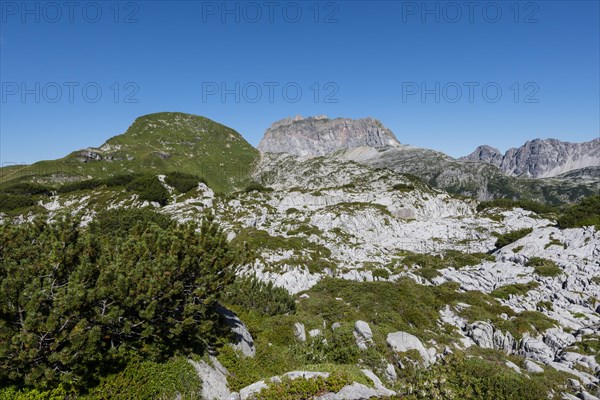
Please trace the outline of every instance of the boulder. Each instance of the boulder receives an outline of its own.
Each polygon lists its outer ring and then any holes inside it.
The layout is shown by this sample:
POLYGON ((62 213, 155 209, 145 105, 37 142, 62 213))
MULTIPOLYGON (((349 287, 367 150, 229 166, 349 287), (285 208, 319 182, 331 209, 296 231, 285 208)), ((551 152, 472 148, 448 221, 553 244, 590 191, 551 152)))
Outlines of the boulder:
POLYGON ((385 372, 387 380, 392 381, 396 381, 397 379, 397 374, 394 365, 390 363, 388 363, 386 367, 385 372))
POLYGON ((525 360, 524 363, 525 370, 531 373, 543 373, 544 371, 544 369, 542 367, 535 363, 529 360, 525 360))
POLYGON ((510 333, 511 332, 507 332, 504 335, 500 330, 496 330, 493 335, 493 345, 495 349, 503 350, 507 354, 512 354, 516 346, 516 342, 510 333))
POLYGON ((406 332, 398 331, 400 332, 391 333, 387 335, 386 342, 394 351, 399 352, 405 352, 411 350, 417 350, 421 356, 425 365, 431 364, 431 359, 430 355, 427 350, 422 343, 417 337, 406 332))
POLYGON ((565 332, 561 329, 557 328, 552 328, 545 331, 544 338, 544 343, 546 344, 556 353, 575 342, 576 338, 572 334, 565 332))
POLYGON ((309 337, 315 337, 321 335, 321 330, 319 329, 312 329, 314 330, 310 330, 308 334, 309 334, 309 337))
POLYGON ((479 346, 483 348, 494 348, 494 329, 492 325, 486 322, 477 321, 472 324, 467 326, 467 335, 479 346))
MULTIPOLYGON (((262 390, 268 387, 264 380, 262 380, 252 384, 241 389, 239 393, 240 397, 241 400, 246 400, 258 393, 262 390)), ((205 397, 208 399, 211 397, 205 397)))
POLYGON ((520 348, 520 353, 525 357, 547 364, 553 361, 554 357, 554 351, 540 339, 534 338, 529 336, 525 336, 521 341, 520 348))
POLYGON ((294 325, 294 334, 297 339, 302 342, 306 342, 306 334, 305 327, 302 323, 296 322, 294 325))
POLYGON ((510 361, 506 361, 505 364, 508 367, 514 370, 515 372, 520 373, 521 373, 521 371, 519 367, 517 365, 510 361))
POLYGON ((372 344, 372 332, 368 323, 360 320, 355 322, 353 333, 355 337, 358 347, 362 350, 366 350, 369 345, 372 344))

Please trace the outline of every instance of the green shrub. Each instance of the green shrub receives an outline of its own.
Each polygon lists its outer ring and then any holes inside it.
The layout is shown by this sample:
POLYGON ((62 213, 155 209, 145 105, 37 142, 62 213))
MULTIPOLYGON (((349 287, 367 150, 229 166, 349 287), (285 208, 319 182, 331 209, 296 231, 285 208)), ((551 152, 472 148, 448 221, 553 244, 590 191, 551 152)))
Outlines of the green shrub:
POLYGON ((116 187, 121 186, 125 187, 136 179, 138 179, 142 174, 120 174, 122 175, 117 175, 106 178, 102 181, 109 187, 116 187))
POLYGON ((548 394, 551 390, 558 391, 565 391, 560 387, 566 383, 565 376, 546 376, 550 374, 525 375, 513 371, 504 364, 505 356, 498 356, 494 351, 485 353, 480 351, 483 355, 468 357, 462 354, 453 354, 426 370, 411 368, 406 370, 403 385, 399 388, 399 395, 391 398, 406 400, 457 399, 474 400, 483 399, 506 400, 546 400, 550 398, 548 394), (495 354, 489 357, 490 352, 495 354))
POLYGON ((91 390, 89 394, 83 396, 83 400, 97 400, 112 399, 117 400, 140 399, 154 399, 179 398, 189 400, 202 399, 201 392, 202 383, 193 367, 185 357, 177 357, 162 363, 147 361, 130 363, 123 371, 103 377, 98 385, 91 390))
POLYGON ((8 387, 0 388, 0 400, 62 400, 74 397, 76 397, 75 395, 66 391, 62 386, 49 390, 41 390, 24 388, 20 389, 14 386, 10 386, 8 387))
POLYGON ((415 189, 414 185, 399 183, 401 184, 397 184, 393 185, 393 190, 403 192, 410 192, 414 190, 415 189))
POLYGON ((101 211, 96 215, 94 219, 90 224, 90 229, 95 235, 110 238, 120 239, 126 236, 134 226, 139 225, 145 228, 151 224, 155 224, 159 226, 163 229, 167 229, 175 224, 168 216, 161 214, 150 208, 116 208, 101 211))
POLYGON ((372 272, 374 278, 382 278, 380 279, 385 280, 389 279, 390 275, 389 271, 387 269, 383 268, 376 268, 378 269, 374 269, 372 272))
POLYGON ((508 299, 510 295, 524 295, 529 291, 538 287, 540 283, 533 281, 523 284, 511 284, 500 287, 494 290, 490 293, 493 297, 505 299, 508 299))
POLYGON ((78 227, 79 220, 69 219, 49 224, 40 221, 32 224, 0 226, 0 350, 0 381, 8 385, 28 385, 40 390, 55 387, 59 382, 79 388, 91 387, 101 372, 110 371, 134 360, 162 361, 173 355, 200 352, 224 334, 219 315, 215 309, 224 287, 232 283, 240 255, 228 242, 226 236, 211 218, 206 218, 199 227, 190 223, 165 229, 156 224, 137 225, 119 241, 109 241, 90 230, 78 227))
POLYGON ((260 192, 272 192, 273 190, 274 189, 265 186, 257 182, 253 181, 254 182, 251 182, 245 187, 244 192, 246 193, 255 192, 253 191, 260 192))
POLYGON ((195 175, 178 172, 167 173, 165 180, 165 183, 173 187, 180 193, 186 193, 193 189, 197 187, 200 182, 206 184, 206 180, 195 175))
POLYGON ((28 195, 33 196, 37 195, 50 196, 52 195, 52 191, 48 188, 42 185, 37 183, 25 182, 20 182, 12 185, 2 190, 2 192, 7 194, 22 195, 28 195))
POLYGON ((540 276, 549 277, 554 277, 559 275, 563 273, 563 271, 557 264, 550 260, 538 257, 533 257, 529 259, 526 265, 534 268, 534 272, 540 276))
POLYGON ((431 281, 435 278, 441 276, 441 273, 437 271, 437 270, 433 268, 426 267, 424 268, 420 268, 414 271, 415 273, 416 274, 430 281, 431 281))
POLYGON ((499 235, 495 243, 495 248, 499 249, 512 243, 530 234, 534 230, 531 228, 524 228, 517 230, 513 231, 503 234, 499 235))
POLYGON ((57 192, 62 194, 76 191, 85 190, 90 190, 95 189, 103 185, 104 185, 104 181, 100 179, 90 179, 88 180, 84 180, 75 182, 67 183, 57 188, 57 192))
POLYGON ((32 197, 28 195, 17 195, 0 193, 0 211, 5 211, 3 212, 12 211, 18 209, 32 206, 36 204, 32 197))
POLYGON ((226 289, 223 301, 229 304, 239 306, 246 310, 252 310, 264 315, 269 315, 294 314, 296 307, 295 299, 283 288, 274 286, 272 282, 265 283, 259 280, 255 277, 238 277, 232 285, 226 289))
POLYGON ((318 377, 310 379, 306 379, 300 378, 292 380, 288 379, 284 379, 279 383, 275 383, 270 385, 254 396, 254 400, 303 400, 312 398, 330 392, 337 392, 347 385, 353 383, 347 376, 339 374, 332 374, 326 378, 318 377))
POLYGON ((600 195, 582 199, 580 203, 570 207, 566 210, 558 217, 557 222, 558 227, 562 229, 570 228, 574 228, 586 226, 594 226, 600 231, 600 195))
POLYGON ((167 204, 169 197, 169 193, 165 187, 161 183, 156 176, 143 176, 134 180, 127 185, 127 189, 135 192, 139 195, 139 199, 158 203, 162 206, 167 204))

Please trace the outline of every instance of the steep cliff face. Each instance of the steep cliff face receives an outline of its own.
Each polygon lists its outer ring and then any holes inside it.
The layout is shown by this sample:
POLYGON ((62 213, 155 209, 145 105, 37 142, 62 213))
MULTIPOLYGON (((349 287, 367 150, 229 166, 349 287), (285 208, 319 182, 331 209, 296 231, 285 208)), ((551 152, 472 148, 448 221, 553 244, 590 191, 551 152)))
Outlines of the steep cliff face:
POLYGON ((303 118, 299 117, 285 119, 274 123, 266 132, 258 147, 262 153, 285 153, 303 156, 322 156, 339 150, 355 148, 365 146, 376 148, 399 147, 400 144, 391 131, 383 126, 380 122, 372 118, 356 119, 343 118, 331 119, 324 116, 303 118))
POLYGON ((498 150, 488 146, 480 146, 471 154, 460 159, 467 161, 479 161, 496 165, 505 173, 512 176, 539 178, 553 177, 573 170, 600 165, 600 138, 588 142, 580 143, 571 143, 553 139, 537 139, 527 142, 519 148, 511 148, 503 156, 498 150))

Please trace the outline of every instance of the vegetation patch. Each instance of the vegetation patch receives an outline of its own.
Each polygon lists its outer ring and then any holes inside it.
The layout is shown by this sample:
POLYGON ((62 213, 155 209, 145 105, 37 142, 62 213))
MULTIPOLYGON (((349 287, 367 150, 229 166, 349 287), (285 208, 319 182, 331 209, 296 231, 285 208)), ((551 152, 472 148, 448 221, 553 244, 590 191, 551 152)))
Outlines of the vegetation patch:
POLYGON ((139 199, 152 202, 156 202, 163 206, 167 204, 169 197, 169 193, 156 176, 143 176, 134 180, 127 185, 127 189, 135 192, 139 195, 139 199))
POLYGON ((204 183, 206 186, 207 184, 206 180, 195 175, 185 173, 177 171, 166 174, 165 183, 170 186, 175 188, 179 193, 186 193, 193 189, 197 187, 199 183, 204 183))
POLYGON ((600 195, 593 196, 582 199, 581 202, 567 209, 558 217, 557 222, 558 227, 562 229, 570 228, 574 228, 586 226, 595 226, 597 230, 600 230, 600 195))
POLYGON ((507 300, 511 295, 519 296, 524 295, 529 291, 539 287, 539 282, 532 281, 527 283, 521 284, 511 284, 500 287, 491 292, 491 295, 494 297, 503 299, 507 300))
POLYGON ((265 283, 259 280, 255 277, 238 277, 234 283, 227 289, 223 299, 225 303, 241 307, 246 310, 251 310, 263 315, 267 315, 272 316, 286 314, 293 314, 296 309, 295 299, 285 289, 274 286, 272 282, 265 283))
POLYGON ((563 270, 554 262, 550 260, 538 257, 533 257, 529 259, 526 265, 534 268, 534 272, 540 276, 549 277, 555 277, 562 274, 563 270))
POLYGON ((14 194, 10 194, 0 193, 0 211, 6 212, 26 208, 32 206, 36 204, 32 197, 30 195, 14 194))
POLYGON ((268 193, 273 191, 273 189, 269 187, 267 187, 255 181, 251 181, 244 189, 244 192, 247 193, 255 192, 264 193, 268 193))
POLYGON ((393 388, 399 391, 398 396, 394 396, 389 399, 416 400, 447 399, 459 399, 474 400, 483 399, 506 400, 549 400, 548 394, 551 390, 557 393, 570 391, 566 388, 566 382, 569 375, 556 371, 551 371, 540 374, 525 375, 516 372, 505 365, 506 356, 495 350, 481 349, 474 346, 465 354, 461 353, 449 355, 428 369, 409 367, 402 371, 400 383, 393 388))
POLYGON ((495 245, 496 248, 499 249, 512 243, 517 241, 531 233, 534 230, 531 228, 525 228, 523 229, 516 230, 504 234, 500 234, 497 238, 495 245))
POLYGON ((404 193, 412 192, 415 188, 415 186, 410 184, 406 184, 401 183, 393 185, 392 189, 395 191, 406 192, 404 193))
POLYGON ((341 374, 330 374, 328 378, 318 377, 310 379, 297 378, 292 380, 285 378, 279 383, 273 383, 252 398, 255 400, 302 400, 311 398, 331 392, 337 392, 347 385, 353 383, 348 377, 341 374))

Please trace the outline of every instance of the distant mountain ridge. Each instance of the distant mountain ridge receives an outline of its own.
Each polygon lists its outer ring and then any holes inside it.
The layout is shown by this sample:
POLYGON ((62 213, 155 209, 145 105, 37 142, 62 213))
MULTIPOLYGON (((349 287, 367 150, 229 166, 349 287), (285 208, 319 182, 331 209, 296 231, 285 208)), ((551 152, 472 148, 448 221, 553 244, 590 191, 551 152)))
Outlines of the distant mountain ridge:
POLYGON ((502 171, 511 176, 539 178, 545 178, 554 177, 575 170, 588 167, 600 166, 600 137, 591 141, 580 143, 565 142, 555 139, 537 139, 529 141, 517 148, 511 148, 504 155, 497 149, 486 145, 480 146, 471 154, 459 159, 466 161, 478 161, 496 165, 502 171))
POLYGON ((582 197, 597 193, 597 157, 600 140, 579 144, 562 142, 555 139, 534 140, 517 149, 511 149, 504 156, 495 147, 481 146, 470 156, 456 159, 437 151, 400 144, 393 133, 380 122, 372 118, 354 120, 347 118, 331 119, 321 116, 305 118, 301 117, 289 118, 276 122, 267 130, 258 147, 261 153, 283 153, 308 157, 325 156, 353 161, 380 168, 386 168, 405 174, 415 175, 431 186, 456 194, 471 196, 483 200, 498 198, 526 198, 554 204, 575 201, 582 197), (552 179, 537 179, 551 176, 552 179), (586 171, 576 172, 584 167, 586 171))

